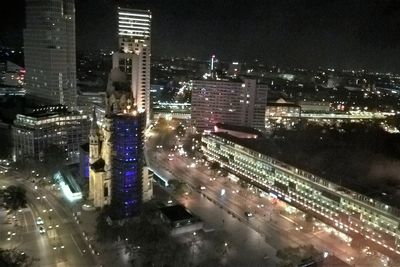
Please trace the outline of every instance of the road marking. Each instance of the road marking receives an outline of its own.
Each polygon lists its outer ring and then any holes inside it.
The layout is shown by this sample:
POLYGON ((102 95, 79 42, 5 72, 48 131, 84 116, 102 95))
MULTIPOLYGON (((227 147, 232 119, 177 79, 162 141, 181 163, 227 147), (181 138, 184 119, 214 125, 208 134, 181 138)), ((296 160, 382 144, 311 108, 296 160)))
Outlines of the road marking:
POLYGON ((292 223, 297 225, 299 223, 297 223, 293 220, 281 214, 278 215, 283 218, 292 223))
POLYGON ((28 232, 28 225, 27 227, 28 224, 26 219, 25 212, 23 212, 23 214, 25 225, 26 232, 28 232))
POLYGON ((83 254, 80 248, 74 238, 72 234, 70 234, 71 237, 73 242, 77 248, 80 254, 83 256, 83 254))
POLYGON ((62 221, 65 219, 65 218, 59 214, 59 212, 57 210, 51 203, 47 198, 46 196, 46 201, 48 204, 53 210, 54 211, 55 211, 61 222, 62 221))

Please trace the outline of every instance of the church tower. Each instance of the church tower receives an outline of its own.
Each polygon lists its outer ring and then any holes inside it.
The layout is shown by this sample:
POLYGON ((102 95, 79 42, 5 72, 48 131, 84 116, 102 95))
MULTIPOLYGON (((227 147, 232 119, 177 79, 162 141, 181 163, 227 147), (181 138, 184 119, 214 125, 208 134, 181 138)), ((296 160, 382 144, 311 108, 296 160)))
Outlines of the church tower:
POLYGON ((100 157, 100 153, 101 141, 99 128, 97 124, 97 119, 95 111, 95 109, 93 109, 92 119, 89 136, 89 164, 93 163, 100 157))

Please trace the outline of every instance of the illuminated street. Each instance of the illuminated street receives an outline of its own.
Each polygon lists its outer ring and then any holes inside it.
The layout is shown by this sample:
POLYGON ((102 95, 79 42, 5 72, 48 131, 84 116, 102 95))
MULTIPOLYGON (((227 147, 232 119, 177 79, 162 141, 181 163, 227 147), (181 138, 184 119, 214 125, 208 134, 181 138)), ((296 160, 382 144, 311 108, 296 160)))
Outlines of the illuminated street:
POLYGON ((96 264, 95 256, 91 255, 86 248, 87 246, 81 232, 72 216, 73 205, 68 205, 53 194, 57 192, 50 192, 40 187, 35 188, 34 184, 22 178, 17 173, 3 174, 0 182, 0 186, 7 186, 12 184, 16 184, 20 185, 27 190, 27 194, 28 208, 16 213, 17 222, 18 226, 13 226, 9 224, 1 229, 1 244, 10 247, 15 247, 24 252, 38 259, 36 266, 91 266, 96 264), (37 223, 38 216, 42 218, 44 223, 45 233, 39 233, 39 226, 37 223), (16 235, 12 237, 10 241, 5 238, 8 231, 15 231, 16 235), (82 251, 86 249, 86 254, 82 251))
MULTIPOLYGON (((356 262, 361 262, 362 255, 350 247, 347 242, 338 237, 339 232, 335 235, 329 233, 335 231, 316 221, 312 223, 313 228, 309 234, 302 229, 305 224, 304 216, 292 215, 285 212, 285 207, 290 210, 289 206, 283 202, 269 196, 261 197, 249 189, 245 189, 227 177, 222 177, 197 160, 179 156, 175 154, 172 160, 169 152, 159 148, 152 148, 152 138, 150 138, 147 152, 153 169, 160 175, 169 179, 173 178, 185 180, 193 188, 188 196, 182 196, 180 200, 186 206, 205 220, 216 227, 228 228, 226 217, 236 221, 240 220, 242 224, 246 225, 260 234, 245 232, 239 236, 244 240, 256 239, 268 242, 268 255, 274 255, 277 249, 295 245, 311 244, 318 249, 332 254, 346 262, 365 267, 365 261, 359 264, 356 262), (251 212, 254 216, 250 218, 246 218, 245 212, 251 212)), ((232 231, 232 236, 236 236, 240 231, 232 231)), ((377 262, 372 261, 369 266, 377 266, 377 262)), ((378 262, 383 266, 383 262, 378 262)), ((301 215, 301 212, 296 212, 301 215)))

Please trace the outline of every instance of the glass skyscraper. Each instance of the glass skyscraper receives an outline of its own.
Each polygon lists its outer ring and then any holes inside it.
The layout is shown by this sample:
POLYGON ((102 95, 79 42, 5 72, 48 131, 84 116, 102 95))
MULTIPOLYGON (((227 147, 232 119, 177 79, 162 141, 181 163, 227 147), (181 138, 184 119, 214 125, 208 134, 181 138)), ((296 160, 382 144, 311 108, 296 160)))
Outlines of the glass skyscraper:
POLYGON ((75 39, 75 13, 74 0, 26 0, 26 28, 24 31, 24 46, 26 73, 26 88, 29 95, 40 100, 45 104, 62 104, 72 108, 76 106, 76 62, 75 39))

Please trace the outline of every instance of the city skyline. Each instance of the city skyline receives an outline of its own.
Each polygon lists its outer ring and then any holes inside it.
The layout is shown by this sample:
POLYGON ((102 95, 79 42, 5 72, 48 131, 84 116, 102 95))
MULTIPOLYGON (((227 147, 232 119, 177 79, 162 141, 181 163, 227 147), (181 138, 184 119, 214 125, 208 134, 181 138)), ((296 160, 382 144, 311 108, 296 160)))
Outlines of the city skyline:
POLYGON ((0 220, 0 266, 163 266, 178 267, 257 266, 278 267, 313 266, 400 267, 400 95, 399 52, 400 4, 395 1, 365 1, 267 0, 263 1, 159 0, 17 0, 8 6, 8 14, 0 18, 0 220), (23 27, 24 46, 18 44, 19 27, 23 27), (24 56, 25 67, 18 58, 24 56))
MULTIPOLYGON (((124 1, 139 9, 151 9, 154 15, 152 35, 154 39, 153 54, 164 56, 188 56, 207 58, 214 53, 220 58, 228 60, 251 60, 257 58, 271 65, 306 67, 363 68, 379 71, 387 71, 400 72, 400 64, 395 60, 400 54, 400 41, 397 34, 400 22, 396 15, 400 9, 400 3, 395 1, 335 1, 331 2, 311 1, 253 1, 252 5, 247 5, 242 1, 236 1, 227 7, 222 1, 174 1, 167 4, 163 0, 143 1, 124 1)), ((111 1, 96 1, 96 9, 92 9, 94 1, 76 2, 77 30, 77 49, 101 48, 106 49, 116 49, 114 22, 111 11, 116 4, 111 1)), ((0 28, 0 44, 5 45, 21 45, 23 23, 17 19, 23 16, 23 0, 10 4, 9 12, 3 16, 0 28)))

